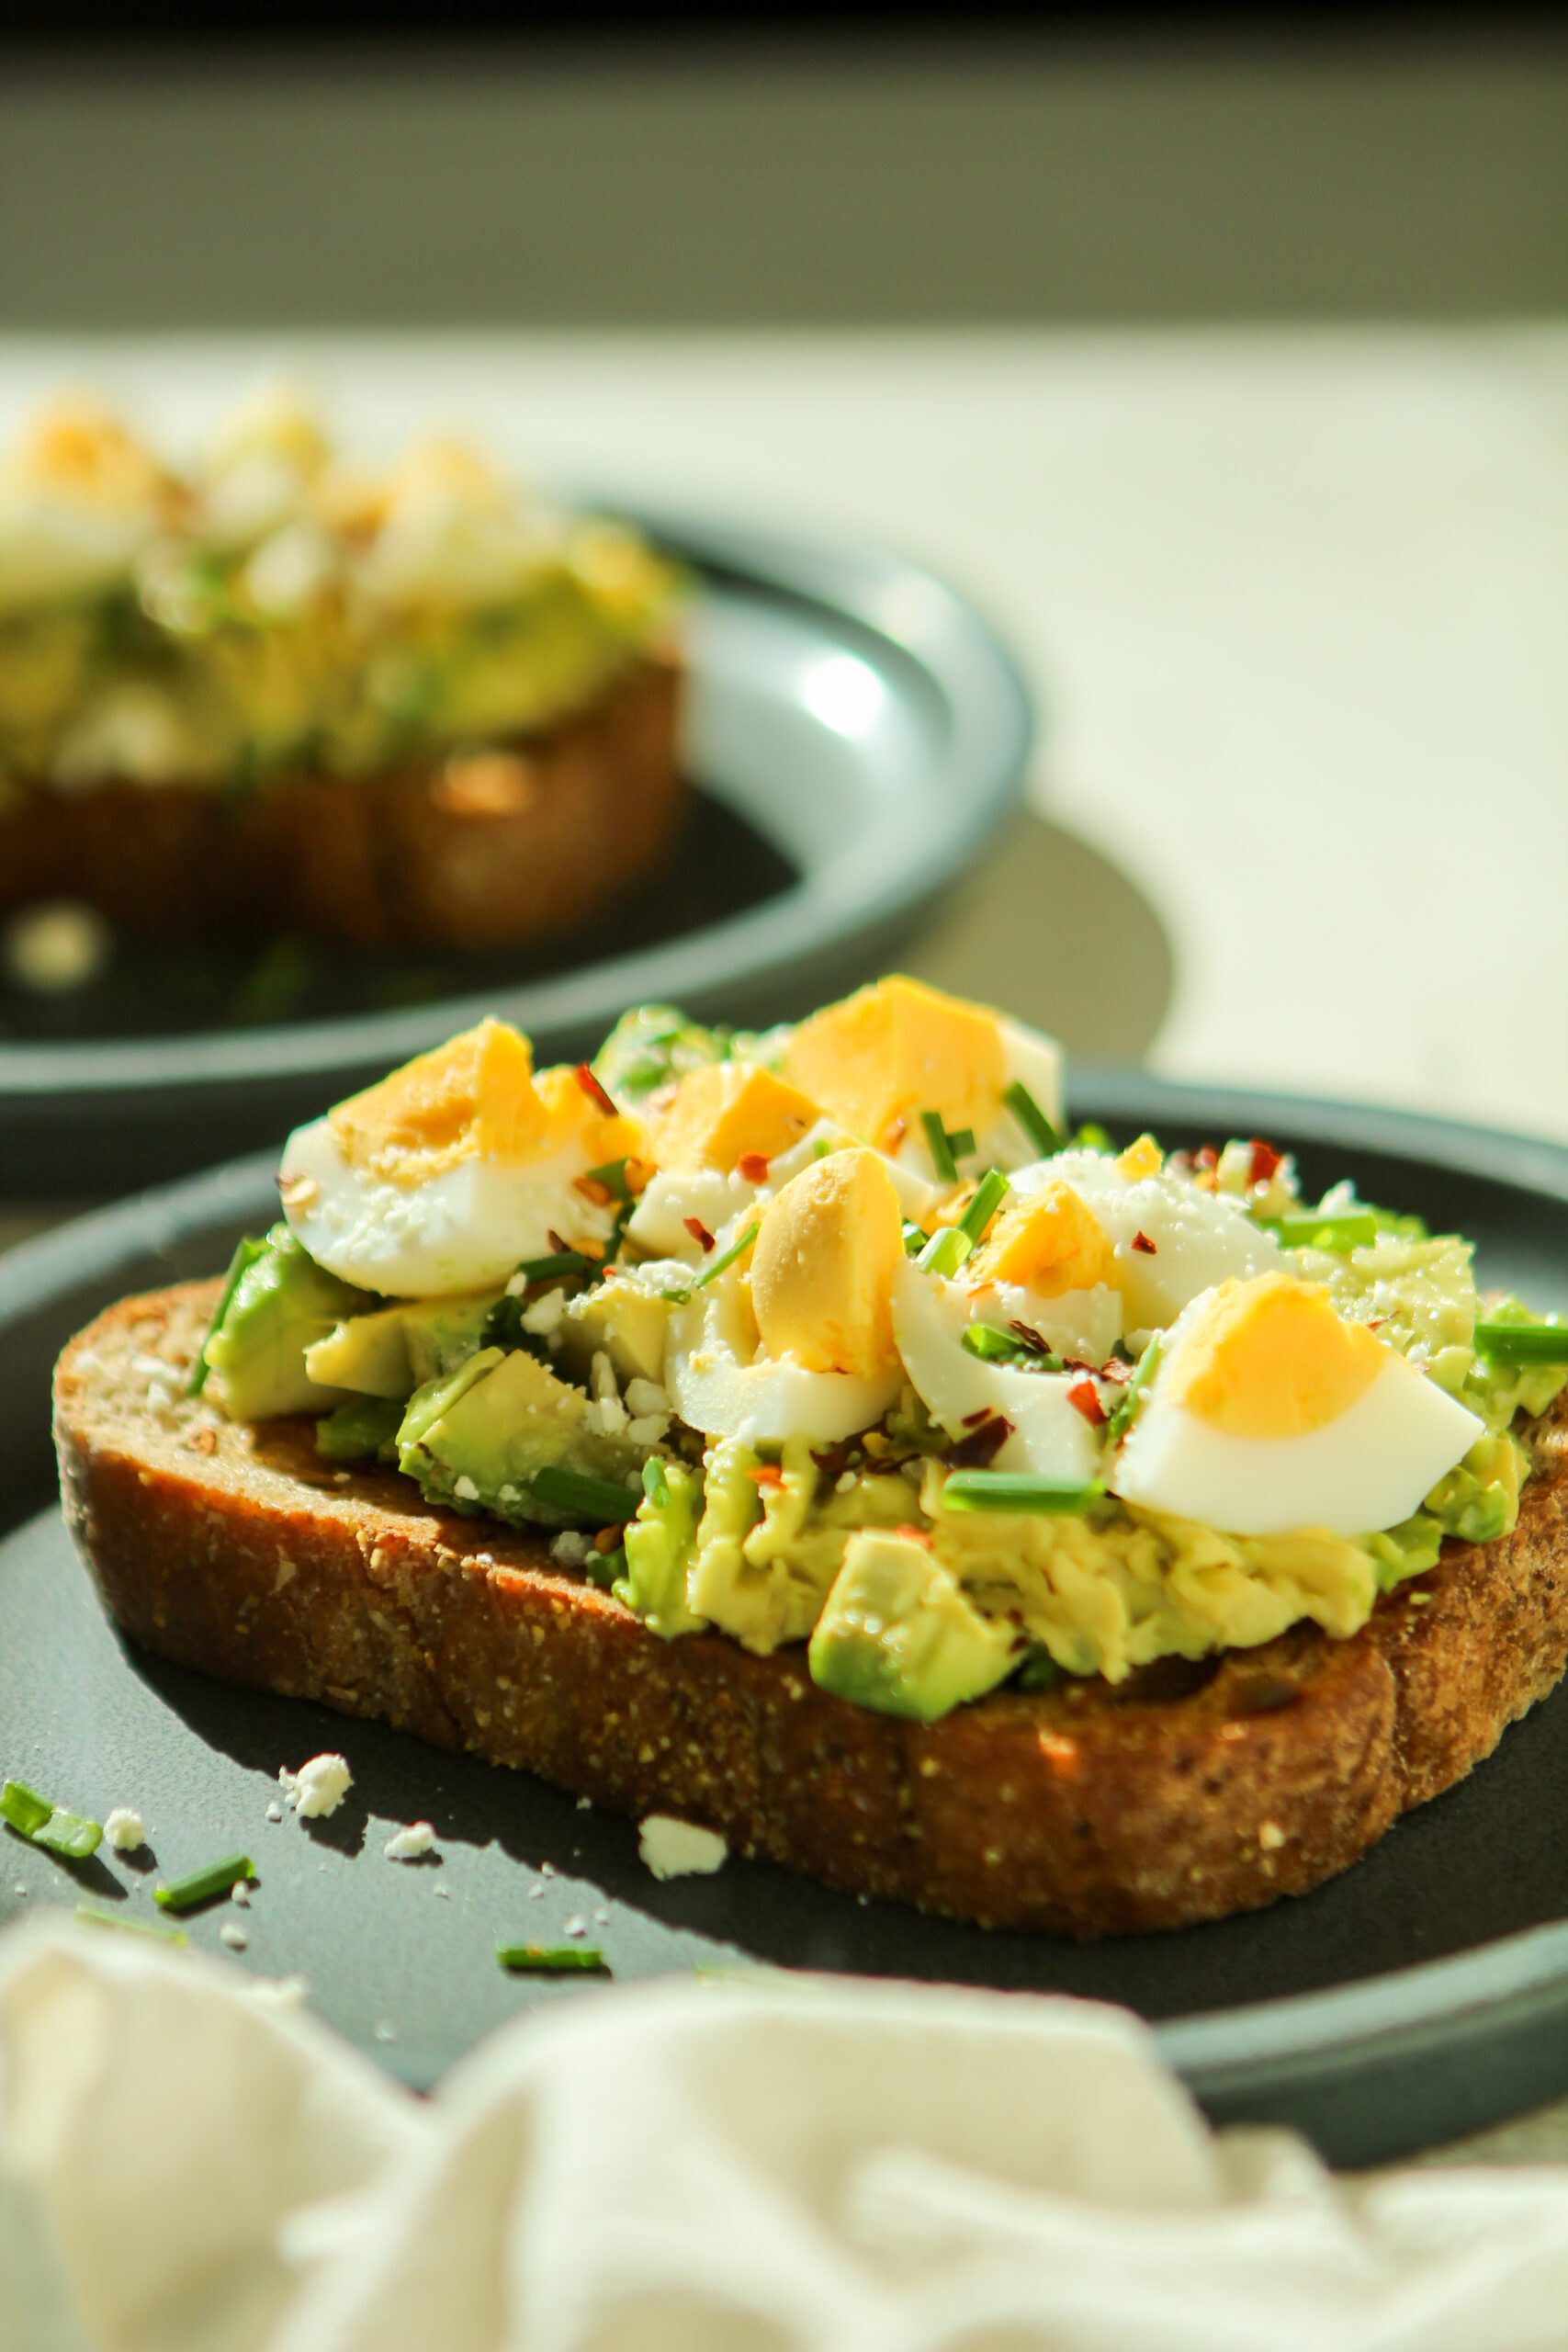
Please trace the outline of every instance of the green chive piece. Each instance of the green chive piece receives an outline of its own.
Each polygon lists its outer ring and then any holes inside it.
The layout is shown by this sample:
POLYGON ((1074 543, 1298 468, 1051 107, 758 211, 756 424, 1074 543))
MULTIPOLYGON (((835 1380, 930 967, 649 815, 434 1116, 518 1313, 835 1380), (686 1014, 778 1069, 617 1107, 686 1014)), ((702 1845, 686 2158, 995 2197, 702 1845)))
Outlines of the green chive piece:
POLYGON ((54 1810, 53 1804, 26 1784, 8 1779, 0 1789, 0 1816, 21 1835, 29 1839, 50 1821, 54 1810))
POLYGON ((972 1252, 974 1245, 968 1235, 956 1226, 939 1227, 926 1242, 916 1261, 919 1270, 950 1279, 954 1276, 972 1252))
POLYGON ((961 1345, 966 1352, 984 1362, 1005 1363, 1012 1360, 1024 1351, 1018 1340, 994 1327, 983 1324, 975 1324, 967 1327, 961 1335, 961 1345))
POLYGON ((1101 1481, 1074 1482, 1040 1475, 981 1470, 960 1470, 950 1475, 942 1490, 943 1507, 958 1510, 1020 1514, 1037 1513, 1064 1516, 1080 1515, 1104 1498, 1106 1488, 1101 1481))
POLYGON ((208 1350, 212 1340, 220 1331, 240 1282, 245 1272, 266 1250, 266 1241, 246 1238, 239 1242, 230 1263, 217 1306, 194 1364, 186 1393, 192 1397, 202 1395, 209 1372, 208 1350))
POLYGON ((1039 1157, 1049 1157, 1063 1148, 1063 1137, 1047 1118, 1032 1094, 1022 1082, 1014 1080, 1003 1092, 1002 1101, 1033 1145, 1039 1157))
POLYGON ((1553 1323, 1530 1325, 1482 1319, 1474 1326, 1474 1343, 1478 1351, 1495 1363, 1524 1365, 1568 1365, 1568 1327, 1553 1323))
POLYGON ((1157 1367, 1162 1349, 1162 1336, 1156 1332, 1148 1342, 1108 1422, 1106 1435, 1108 1442, 1115 1444, 1127 1433, 1140 1407, 1144 1394, 1157 1367))
POLYGON ((608 1480, 548 1464, 535 1474, 530 1489, 537 1500, 598 1526, 625 1523, 636 1515, 639 1498, 627 1488, 608 1480))
POLYGON ((626 1159, 624 1158, 592 1168, 585 1171, 584 1181, 594 1180, 609 1189, 616 1200, 625 1203, 632 1198, 626 1179, 626 1159))
POLYGON ((1010 1179, 1004 1172, 993 1167, 983 1178, 973 1199, 958 1221, 959 1228, 973 1245, 977 1245, 1010 1188, 1010 1179))
POLYGON ((1257 1219, 1259 1229, 1272 1233, 1284 1249, 1314 1247, 1324 1250, 1345 1251, 1374 1242, 1378 1233, 1378 1218, 1374 1210, 1365 1209, 1325 1216, 1297 1213, 1273 1219, 1257 1219))
POLYGON ((161 1909, 182 1914, 220 1896, 226 1896, 239 1881, 252 1881, 256 1875, 251 1858, 243 1853, 235 1853, 191 1872, 167 1885, 160 1884, 153 1889, 153 1900, 161 1909))
POLYGON ((525 1284, 530 1285, 565 1275, 583 1273, 594 1269, 594 1262, 579 1251, 563 1250, 524 1261, 516 1268, 514 1278, 521 1275, 525 1284))
POLYGON ((184 1930, 154 1922, 129 1917, 121 1917, 89 1905, 78 1905, 74 1911, 74 1918, 83 1925, 132 1934, 182 1948, 188 1947, 189 1939, 184 1930))
POLYGON ((917 1257, 926 1245, 928 1238, 923 1229, 913 1222, 906 1220, 902 1226, 903 1246, 907 1256, 917 1257))
POLYGON ((1111 1137, 1106 1129, 1097 1122, 1088 1122, 1079 1126, 1073 1138, 1074 1147, 1103 1154, 1110 1154, 1114 1148, 1111 1137))
POLYGON ((976 1140, 973 1130, 968 1128, 948 1132, 947 1140, 955 1162, 973 1156, 976 1148, 976 1140))
POLYGON ((549 1946, 525 1943, 497 1946, 496 1962, 503 1971, 545 1973, 589 1973, 604 1971, 606 1965, 601 1947, 584 1944, 549 1946))
POLYGON ((602 1590, 613 1591, 615 1583, 627 1573, 627 1562, 625 1548, 622 1544, 608 1552, 591 1550, 583 1565, 583 1573, 587 1581, 602 1590))
POLYGON ((729 1248, 710 1262, 691 1285, 694 1292, 705 1287, 747 1251, 756 1241, 761 1225, 753 1222, 729 1248))
POLYGON ((66 1860, 85 1860, 97 1849, 103 1836, 101 1825, 50 1802, 25 1783, 7 1780, 0 1789, 0 1817, 32 1843, 66 1860))
POLYGON ((946 1183, 955 1182, 957 1176, 957 1168, 952 1146, 940 1114, 934 1111, 926 1111, 919 1114, 938 1181, 946 1183))
POLYGON ((655 1455, 650 1455, 644 1463, 642 1473, 642 1485, 645 1498, 657 1508, 664 1508, 670 1503, 670 1488, 662 1462, 655 1455))

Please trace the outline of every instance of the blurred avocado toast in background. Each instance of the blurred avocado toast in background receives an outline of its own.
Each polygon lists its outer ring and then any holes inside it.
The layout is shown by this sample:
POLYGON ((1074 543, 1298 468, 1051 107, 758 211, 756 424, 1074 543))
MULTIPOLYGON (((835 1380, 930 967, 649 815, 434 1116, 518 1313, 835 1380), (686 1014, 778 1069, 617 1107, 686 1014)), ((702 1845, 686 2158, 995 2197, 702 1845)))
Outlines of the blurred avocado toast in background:
POLYGON ((294 1133, 282 1157, 280 1223, 240 1247, 226 1279, 122 1302, 71 1344, 57 1375, 56 1432, 69 1521, 117 1621, 150 1648, 243 1683, 316 1698, 521 1767, 626 1813, 673 1812, 832 1884, 989 1922, 1090 1935, 1221 1917, 1318 1883, 1472 1765, 1562 1673, 1568 1640, 1562 1412, 1568 1332, 1512 1298, 1481 1299, 1467 1243, 1340 1186, 1304 1203, 1292 1162, 1257 1137, 1184 1153, 1064 1126, 1061 1055, 1051 1040, 995 1012, 892 977, 793 1026, 745 1036, 700 1028, 660 1006, 628 1012, 591 1064, 535 1070, 526 1039, 489 1020, 294 1133))
POLYGON ((63 899, 135 934, 179 939, 298 934, 355 946, 482 952, 559 937, 657 867, 680 818, 678 577, 631 529, 560 512, 464 443, 431 439, 378 472, 337 455, 299 396, 274 389, 230 417, 195 466, 177 470, 94 403, 62 400, 38 418, 0 463, 0 916, 63 899))

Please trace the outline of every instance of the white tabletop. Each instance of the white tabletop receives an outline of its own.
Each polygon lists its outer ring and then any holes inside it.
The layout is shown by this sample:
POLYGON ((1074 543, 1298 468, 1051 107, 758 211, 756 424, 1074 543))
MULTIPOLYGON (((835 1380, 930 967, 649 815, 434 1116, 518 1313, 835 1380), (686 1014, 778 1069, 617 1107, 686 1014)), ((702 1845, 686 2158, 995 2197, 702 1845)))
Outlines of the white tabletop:
MULTIPOLYGON (((346 434, 387 438, 443 419, 502 437, 536 469, 662 500, 897 543, 969 589, 1011 639, 1042 699, 1044 724, 1031 797, 1047 821, 1020 828, 912 951, 919 968, 1017 1005, 1087 1052, 1143 1052, 1163 1071, 1387 1101, 1568 1137, 1568 327, 1505 331, 805 335, 0 343, 0 434, 20 408, 64 378, 118 390, 149 419, 194 434, 223 394, 282 367, 318 386, 346 434)), ((1494 2142, 1512 2154, 1568 2154, 1568 2111, 1494 2142)))

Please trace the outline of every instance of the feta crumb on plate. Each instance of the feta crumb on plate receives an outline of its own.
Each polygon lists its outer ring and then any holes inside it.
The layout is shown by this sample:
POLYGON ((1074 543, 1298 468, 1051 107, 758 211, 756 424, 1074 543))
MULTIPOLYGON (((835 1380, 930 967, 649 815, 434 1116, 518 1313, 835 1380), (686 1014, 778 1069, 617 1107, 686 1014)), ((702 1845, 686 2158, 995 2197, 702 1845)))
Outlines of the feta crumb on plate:
POLYGON ((299 1815, 304 1818, 322 1818, 335 1813, 352 1784, 353 1776, 344 1756, 326 1751, 307 1760, 295 1773, 280 1768, 278 1778, 286 1798, 299 1815))
POLYGON ((237 1922, 230 1921, 224 1923, 219 1929, 220 1940, 229 1948, 237 1951, 244 1950, 249 1942, 245 1929, 237 1922))
POLYGON ((670 1815, 653 1815, 639 1825, 639 1851, 642 1861, 656 1878, 662 1880, 682 1875, 710 1873, 721 1868, 729 1852, 726 1840, 716 1832, 670 1815))
POLYGON ((104 1838, 117 1851, 128 1852, 135 1850, 145 1844, 144 1817, 131 1807, 117 1805, 110 1810, 103 1824, 104 1838))
POLYGON ((416 1860, 431 1852, 437 1842, 433 1826, 427 1821, 419 1821, 400 1828, 384 1843, 383 1851, 386 1857, 394 1860, 416 1860))

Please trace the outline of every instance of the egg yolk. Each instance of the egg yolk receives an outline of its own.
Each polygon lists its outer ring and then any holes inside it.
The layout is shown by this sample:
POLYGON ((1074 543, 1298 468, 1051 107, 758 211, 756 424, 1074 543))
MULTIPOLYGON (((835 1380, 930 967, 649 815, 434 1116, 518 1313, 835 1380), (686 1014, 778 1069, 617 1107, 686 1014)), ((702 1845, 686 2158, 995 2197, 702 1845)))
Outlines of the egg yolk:
POLYGON ((950 1129, 981 1128, 994 1116, 1005 1079, 1004 1050, 996 1012, 951 997, 910 978, 896 976, 871 985, 802 1023, 794 1031, 783 1062, 784 1073, 850 1132, 884 1150, 896 1150, 909 1125, 924 1111, 935 1111, 950 1129))
POLYGON ((710 1168, 728 1171, 749 1154, 770 1159, 791 1148, 821 1116, 818 1104, 798 1090, 760 1066, 733 1062, 707 1065, 683 1076, 664 1105, 649 1112, 649 1152, 658 1166, 674 1169, 710 1168))
POLYGON ((1221 1283, 1198 1302, 1160 1377, 1166 1396, 1216 1431, 1246 1439, 1285 1439, 1304 1436, 1338 1419, 1356 1404, 1387 1365, 1385 1351, 1371 1330, 1338 1317, 1327 1288, 1278 1272, 1221 1283))
POLYGON ((17 461, 17 473, 91 503, 110 506, 138 503, 156 494, 164 480, 154 460, 111 413, 89 404, 62 404, 39 418, 20 446, 17 461))
POLYGON ((1006 1210, 986 1242, 970 1260, 965 1278, 970 1288, 994 1283, 1016 1284, 1049 1299, 1115 1282, 1114 1252, 1109 1237, 1077 1193, 1065 1182, 1054 1181, 1040 1193, 1006 1210))
POLYGON ((811 1164, 791 1179, 767 1208, 761 1224, 750 1269, 751 1299, 761 1345, 773 1357, 787 1355, 808 1370, 871 1376, 891 1363, 895 1351, 891 1303, 894 1274, 903 1260, 901 1211, 893 1183, 875 1154, 863 1149, 844 1149, 811 1164))
POLYGON ((331 1130, 347 1163, 392 1182, 418 1182, 468 1159, 489 1157, 515 1162, 536 1153, 547 1129, 549 1110, 533 1082, 531 1049, 527 1039, 511 1025, 488 1018, 472 1029, 404 1066, 376 1085, 334 1108, 328 1118, 331 1130))

